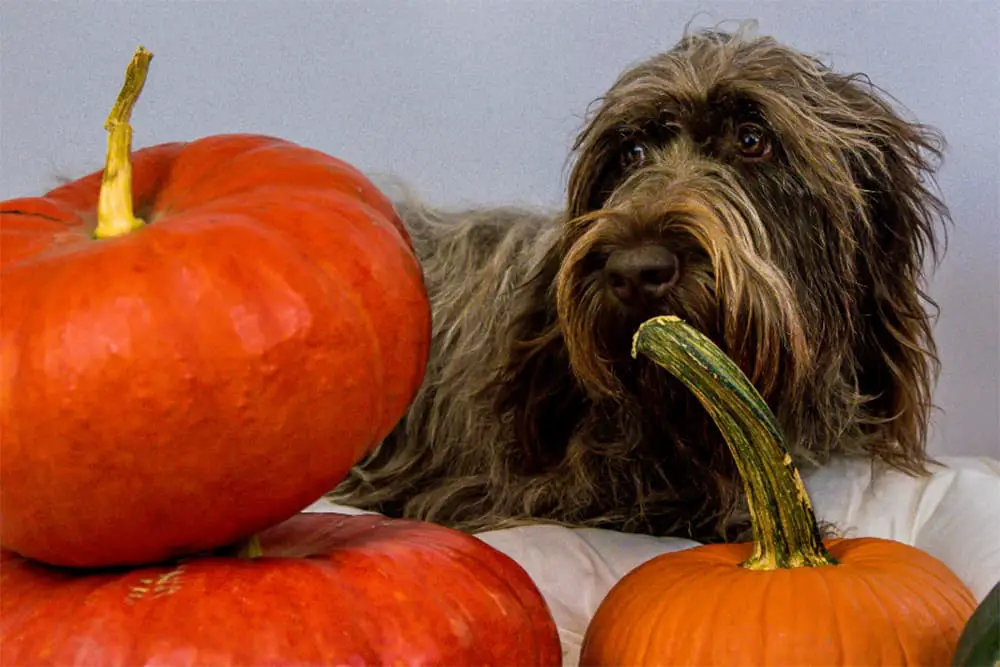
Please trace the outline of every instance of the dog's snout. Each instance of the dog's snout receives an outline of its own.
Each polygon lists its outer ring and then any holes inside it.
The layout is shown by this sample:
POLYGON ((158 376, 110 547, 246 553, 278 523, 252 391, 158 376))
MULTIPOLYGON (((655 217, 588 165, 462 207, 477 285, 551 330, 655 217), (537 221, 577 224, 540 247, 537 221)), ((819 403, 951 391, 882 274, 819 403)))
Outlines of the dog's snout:
POLYGON ((614 295, 624 304, 631 305, 644 301, 662 299, 677 280, 679 273, 679 261, 676 255, 668 249, 659 245, 645 245, 639 247, 616 250, 609 255, 604 268, 604 272, 609 286, 614 295))

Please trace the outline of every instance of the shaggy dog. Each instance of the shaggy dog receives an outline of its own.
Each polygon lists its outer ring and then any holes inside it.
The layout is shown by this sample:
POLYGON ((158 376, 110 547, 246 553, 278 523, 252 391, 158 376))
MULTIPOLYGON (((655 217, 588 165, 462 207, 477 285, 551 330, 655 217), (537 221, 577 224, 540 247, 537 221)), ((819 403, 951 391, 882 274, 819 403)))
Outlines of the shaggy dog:
POLYGON ((473 531, 535 521, 715 540, 740 538, 747 526, 740 479, 720 432, 691 393, 651 361, 630 357, 630 340, 640 322, 656 314, 676 314, 709 336, 737 362, 773 408, 799 465, 820 465, 836 452, 878 460, 915 475, 925 471, 925 433, 937 360, 922 285, 925 253, 937 254, 936 228, 948 212, 928 186, 943 144, 935 130, 903 120, 863 76, 837 74, 818 61, 767 38, 712 30, 685 36, 673 49, 625 71, 598 103, 577 139, 565 210, 555 216, 512 208, 445 212, 410 203, 399 206, 423 263, 433 314, 433 343, 425 381, 408 414, 393 433, 330 495, 333 501, 473 531))

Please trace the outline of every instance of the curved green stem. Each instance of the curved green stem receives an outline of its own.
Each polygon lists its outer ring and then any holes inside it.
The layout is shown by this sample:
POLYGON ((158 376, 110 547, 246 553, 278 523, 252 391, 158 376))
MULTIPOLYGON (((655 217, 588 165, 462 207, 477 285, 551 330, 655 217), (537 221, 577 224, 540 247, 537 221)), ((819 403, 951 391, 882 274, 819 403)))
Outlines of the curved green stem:
POLYGON ((249 559, 260 558, 263 554, 263 550, 257 535, 254 535, 241 544, 239 546, 236 557, 240 558, 249 559))
POLYGON ((747 569, 760 570, 829 565, 837 563, 825 548, 808 494, 784 443, 784 438, 774 416, 760 395, 743 373, 711 340, 675 316, 661 316, 645 321, 638 329, 633 339, 632 356, 642 353, 666 369, 692 391, 720 429, 734 458, 746 491, 755 545, 753 555, 743 564, 747 569))

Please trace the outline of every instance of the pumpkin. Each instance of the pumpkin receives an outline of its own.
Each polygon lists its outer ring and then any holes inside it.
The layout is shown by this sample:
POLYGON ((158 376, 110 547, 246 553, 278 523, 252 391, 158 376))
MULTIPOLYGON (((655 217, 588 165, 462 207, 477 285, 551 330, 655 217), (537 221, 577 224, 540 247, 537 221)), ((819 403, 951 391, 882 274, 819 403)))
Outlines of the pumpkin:
POLYGON ((1000 581, 998 581, 980 603, 971 616, 962 632, 954 655, 951 662, 952 667, 1000 667, 1000 581))
POLYGON ((254 548, 239 555, 216 555, 188 558, 170 565, 101 573, 53 568, 4 552, 0 570, 0 663, 7 665, 137 665, 168 664, 172 667, 227 665, 561 665, 561 651, 557 630, 546 603, 528 575, 513 560, 474 537, 433 524, 371 515, 300 514, 257 535, 254 548))
POLYGON ((919 549, 891 540, 870 538, 822 540, 808 494, 784 444, 774 416, 743 373, 709 339, 674 316, 662 316, 643 322, 633 340, 633 355, 644 354, 676 376, 698 397, 726 438, 744 483, 752 523, 753 543, 713 544, 658 556, 632 569, 611 588, 589 623, 581 647, 580 665, 943 665, 950 660, 963 626, 975 606, 973 594, 944 564, 919 549))
POLYGON ((131 154, 130 108, 140 92, 151 55, 140 47, 129 67, 123 91, 110 117, 106 169, 39 196, 0 203, 0 293, 0 531, 3 547, 52 564, 83 567, 149 563, 233 542, 295 514, 333 487, 401 418, 422 381, 430 340, 430 311, 420 266, 392 203, 354 167, 332 156, 273 137, 233 134, 154 146, 131 154))

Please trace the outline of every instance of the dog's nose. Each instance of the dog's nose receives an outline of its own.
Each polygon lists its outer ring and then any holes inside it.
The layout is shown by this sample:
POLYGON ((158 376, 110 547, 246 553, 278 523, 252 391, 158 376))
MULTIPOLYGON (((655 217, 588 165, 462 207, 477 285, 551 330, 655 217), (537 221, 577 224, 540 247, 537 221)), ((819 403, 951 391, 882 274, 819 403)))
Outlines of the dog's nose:
POLYGON ((677 280, 679 273, 679 261, 674 253, 661 245, 646 245, 638 247, 615 250, 609 255, 604 268, 604 272, 610 288, 617 298, 626 305, 634 305, 643 301, 658 300, 664 297, 677 280))

